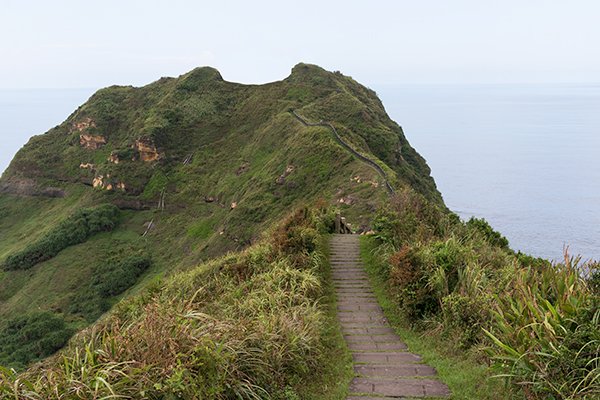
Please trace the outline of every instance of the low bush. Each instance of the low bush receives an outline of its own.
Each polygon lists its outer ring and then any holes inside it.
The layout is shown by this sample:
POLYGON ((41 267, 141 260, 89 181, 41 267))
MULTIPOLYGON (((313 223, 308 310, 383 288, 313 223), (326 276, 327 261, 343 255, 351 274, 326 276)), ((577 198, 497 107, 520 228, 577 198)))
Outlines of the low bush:
POLYGON ((466 226, 468 229, 477 231, 487 241, 492 245, 505 249, 509 249, 509 243, 507 239, 498 232, 493 229, 485 219, 481 218, 482 219, 472 217, 467 221, 466 226))
POLYGON ((0 365, 21 369, 32 362, 39 360, 52 354, 64 346, 73 333, 61 316, 50 312, 38 312, 21 316, 8 320, 0 331, 0 365))
POLYGON ((83 317, 89 322, 94 322, 105 312, 109 310, 112 303, 113 298, 121 294, 134 285, 142 274, 150 267, 151 261, 148 257, 138 256, 131 256, 121 260, 115 260, 94 268, 92 276, 92 280, 88 286, 83 288, 70 302, 69 312, 83 317))
POLYGON ((28 269, 39 263, 52 258, 67 247, 84 242, 91 236, 98 232, 109 231, 115 228, 118 222, 120 213, 118 208, 112 205, 103 205, 95 208, 88 208, 80 210, 60 223, 57 227, 51 230, 47 233, 39 240, 29 245, 24 249, 7 257, 3 264, 4 270, 11 270, 28 269))
POLYGON ((94 275, 92 282, 92 289, 101 297, 106 298, 118 295, 122 293, 130 287, 134 285, 140 275, 150 267, 151 263, 149 258, 140 256, 132 256, 120 261, 96 269, 94 275))
POLYGON ((388 282, 388 291, 410 323, 433 334, 441 334, 451 340, 454 347, 472 351, 495 366, 501 376, 521 387, 528 399, 591 399, 600 396, 600 308, 597 263, 582 264, 578 260, 566 256, 563 263, 554 264, 542 259, 511 251, 505 238, 493 230, 485 220, 472 218, 466 224, 449 217, 436 224, 428 220, 428 207, 405 199, 417 198, 403 195, 404 199, 392 201, 389 208, 380 212, 375 224, 375 239, 380 243, 376 251, 379 258, 386 260, 379 268, 379 273, 388 282))
POLYGON ((321 257, 315 248, 319 216, 306 208, 294 214, 280 227, 271 232, 270 239, 254 245, 242 253, 234 253, 174 276, 162 284, 117 306, 112 314, 102 324, 76 338, 60 357, 49 361, 43 370, 32 369, 20 375, 0 370, 0 393, 18 398, 40 399, 53 398, 106 398, 111 397, 145 399, 277 399, 302 398, 295 389, 299 382, 320 373, 319 367, 324 365, 322 346, 325 316, 319 304, 324 294, 321 282, 321 257))
POLYGON ((577 266, 577 260, 567 257, 565 263, 550 267, 540 271, 527 269, 516 270, 511 286, 502 293, 493 309, 494 322, 486 332, 496 346, 490 347, 489 352, 498 369, 512 380, 523 386, 531 398, 588 399, 600 397, 600 300, 589 289, 577 266))

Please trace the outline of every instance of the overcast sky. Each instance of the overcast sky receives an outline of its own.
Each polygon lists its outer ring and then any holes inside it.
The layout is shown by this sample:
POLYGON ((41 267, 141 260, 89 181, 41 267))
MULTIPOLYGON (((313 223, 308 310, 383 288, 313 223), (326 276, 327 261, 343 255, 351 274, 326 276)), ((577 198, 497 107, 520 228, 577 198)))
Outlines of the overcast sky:
POLYGON ((115 84, 143 85, 163 76, 177 76, 197 66, 210 65, 218 68, 226 80, 248 83, 260 83, 285 78, 292 66, 301 61, 318 64, 330 70, 339 70, 367 84, 402 83, 525 82, 600 82, 600 0, 406 0, 280 1, 104 0, 100 1, 60 0, 0 0, 0 88, 94 88, 115 84))

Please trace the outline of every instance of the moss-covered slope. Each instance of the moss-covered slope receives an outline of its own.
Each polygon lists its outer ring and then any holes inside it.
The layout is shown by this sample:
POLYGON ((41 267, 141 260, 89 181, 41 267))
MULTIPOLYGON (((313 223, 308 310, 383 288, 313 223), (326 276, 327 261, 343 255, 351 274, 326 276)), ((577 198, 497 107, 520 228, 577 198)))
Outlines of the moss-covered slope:
POLYGON ((289 111, 294 110, 312 121, 327 120, 334 124, 340 135, 357 150, 384 166, 394 187, 411 187, 437 204, 443 204, 426 164, 406 140, 400 127, 389 118, 375 93, 340 73, 332 73, 313 65, 299 64, 285 80, 263 85, 245 85, 224 81, 216 69, 202 67, 176 78, 163 78, 142 88, 113 86, 99 91, 61 124, 42 135, 33 137, 16 156, 0 180, 0 266, 17 254, 30 254, 34 250, 53 245, 47 241, 82 209, 90 211, 109 203, 121 209, 111 230, 98 230, 63 248, 52 257, 43 257, 24 268, 3 268, 0 272, 0 320, 7 321, 31 312, 48 311, 65 320, 68 327, 77 329, 96 319, 123 295, 160 276, 197 265, 200 261, 250 244, 267 227, 299 205, 321 199, 339 206, 355 226, 369 225, 372 214, 388 196, 379 174, 336 143, 329 128, 303 126, 289 111), (144 269, 121 279, 124 267, 133 260, 143 261, 144 269), (98 289, 124 279, 128 284, 114 292, 98 289))

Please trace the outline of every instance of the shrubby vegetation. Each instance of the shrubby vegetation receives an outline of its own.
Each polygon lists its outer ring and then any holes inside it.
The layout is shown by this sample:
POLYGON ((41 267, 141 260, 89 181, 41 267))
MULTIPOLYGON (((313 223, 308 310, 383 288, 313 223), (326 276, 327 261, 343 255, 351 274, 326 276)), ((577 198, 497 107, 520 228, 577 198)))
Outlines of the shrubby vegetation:
POLYGON ((38 263, 45 261, 55 256, 61 251, 70 246, 84 242, 91 236, 96 233, 103 231, 110 231, 117 225, 120 213, 118 208, 112 205, 104 205, 93 208, 80 209, 47 233, 39 240, 29 245, 24 249, 7 257, 3 264, 3 268, 6 270, 29 269, 38 263))
POLYGON ((32 369, 20 375, 6 370, 0 372, 0 395, 31 399, 62 398, 96 398, 111 397, 145 399, 206 398, 279 399, 301 398, 294 388, 321 373, 324 364, 323 333, 326 328, 324 312, 320 304, 323 294, 322 256, 317 249, 321 232, 326 230, 332 219, 326 212, 303 209, 295 213, 269 235, 270 239, 261 242, 241 253, 234 253, 173 277, 161 284, 156 284, 137 297, 121 303, 101 325, 76 337, 60 355, 48 361, 43 370, 32 369))
POLYGON ((93 322, 105 312, 109 310, 112 304, 111 299, 121 294, 131 287, 137 282, 139 277, 151 266, 151 261, 149 257, 134 255, 125 258, 106 262, 95 268, 92 275, 92 279, 88 287, 73 298, 69 311, 71 313, 81 315, 89 322, 93 322))
POLYGON ((32 362, 42 359, 52 354, 64 346, 73 333, 61 316, 50 312, 37 312, 18 317, 7 321, 4 328, 0 332, 0 365, 21 369, 32 362))
POLYGON ((150 266, 150 262, 149 258, 140 256, 132 256, 118 262, 107 265, 101 269, 97 268, 94 274, 94 278, 92 281, 92 286, 101 297, 109 297, 118 295, 122 293, 136 282, 139 276, 150 266))
POLYGON ((584 264, 566 254, 564 263, 555 264, 511 251, 505 238, 491 228, 483 219, 472 219, 465 224, 408 190, 400 193, 388 209, 379 213, 374 224, 376 235, 379 274, 388 282, 389 290, 408 322, 415 327, 444 336, 458 347, 488 358, 500 375, 520 386, 528 399, 590 399, 600 397, 600 298, 597 289, 597 264, 584 264))

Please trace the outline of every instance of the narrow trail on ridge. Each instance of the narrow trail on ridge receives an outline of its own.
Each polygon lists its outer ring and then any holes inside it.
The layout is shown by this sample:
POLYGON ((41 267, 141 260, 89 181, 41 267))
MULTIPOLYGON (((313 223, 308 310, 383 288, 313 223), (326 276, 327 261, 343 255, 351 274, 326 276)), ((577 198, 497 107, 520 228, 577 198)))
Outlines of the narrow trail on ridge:
POLYGON ((334 126, 330 123, 321 121, 317 123, 311 123, 299 115, 295 110, 290 110, 291 114, 304 125, 310 127, 320 126, 321 127, 325 127, 331 130, 334 135, 335 141, 360 160, 376 170, 383 179, 387 191, 392 195, 396 192, 390 183, 387 174, 383 169, 383 168, 374 161, 356 151, 355 149, 342 139, 334 126))
POLYGON ((409 397, 413 398, 432 397, 447 398, 450 394, 448 387, 436 378, 436 372, 434 368, 421 362, 421 357, 408 351, 406 344, 398 337, 387 321, 376 299, 360 260, 359 235, 341 234, 332 236, 330 258, 334 286, 337 298, 338 309, 337 315, 347 344, 352 356, 355 375, 350 385, 348 400, 380 400, 409 397))

